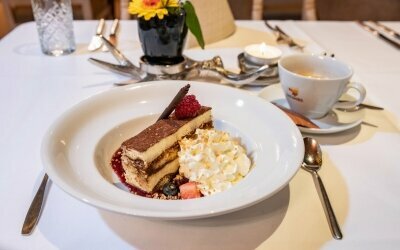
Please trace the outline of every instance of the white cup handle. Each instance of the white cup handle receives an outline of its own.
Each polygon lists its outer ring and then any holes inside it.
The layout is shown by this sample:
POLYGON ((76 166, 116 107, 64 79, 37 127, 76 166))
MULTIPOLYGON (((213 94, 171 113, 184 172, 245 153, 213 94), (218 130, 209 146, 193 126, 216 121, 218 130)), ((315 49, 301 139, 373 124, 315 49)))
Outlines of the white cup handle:
POLYGON ((342 94, 342 95, 351 89, 356 89, 359 94, 359 95, 358 99, 354 101, 338 102, 334 105, 336 107, 334 108, 339 108, 350 109, 355 107, 361 104, 364 100, 366 96, 366 90, 363 86, 362 84, 356 82, 352 82, 347 85, 342 94))

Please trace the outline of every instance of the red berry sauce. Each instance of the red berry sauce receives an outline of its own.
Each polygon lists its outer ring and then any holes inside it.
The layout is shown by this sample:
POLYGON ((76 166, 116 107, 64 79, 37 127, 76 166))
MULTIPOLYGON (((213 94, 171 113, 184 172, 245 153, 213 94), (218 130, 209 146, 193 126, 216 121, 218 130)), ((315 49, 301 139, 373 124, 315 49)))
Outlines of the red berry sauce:
MULTIPOLYGON (((114 154, 111 160, 111 164, 112 168, 119 179, 130 191, 132 193, 143 197, 152 198, 156 198, 165 197, 165 196, 161 190, 152 194, 150 194, 126 182, 124 174, 125 174, 125 172, 122 166, 121 155, 122 157, 122 150, 120 147, 114 154)), ((188 182, 189 181, 186 177, 182 177, 180 178, 174 178, 172 181, 177 187, 188 182)), ((175 199, 180 199, 180 196, 175 197, 179 197, 175 199)))
POLYGON ((151 197, 151 195, 137 188, 126 182, 124 174, 125 172, 122 166, 121 158, 122 154, 122 150, 120 147, 114 154, 111 160, 111 165, 114 171, 122 183, 129 188, 130 192, 137 195, 145 197, 151 197))

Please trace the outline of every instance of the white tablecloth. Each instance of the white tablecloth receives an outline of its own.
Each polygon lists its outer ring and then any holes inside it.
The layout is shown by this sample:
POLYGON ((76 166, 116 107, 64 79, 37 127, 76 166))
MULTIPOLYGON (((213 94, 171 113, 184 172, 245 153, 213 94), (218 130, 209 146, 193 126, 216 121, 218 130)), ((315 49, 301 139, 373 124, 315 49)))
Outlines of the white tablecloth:
MULTIPOLYGON (((331 52, 354 67, 358 79, 367 87, 369 102, 385 107, 385 111, 367 111, 365 121, 379 127, 365 125, 334 135, 315 137, 321 142, 324 155, 324 165, 320 173, 329 194, 345 239, 338 241, 332 239, 317 193, 310 175, 301 169, 287 187, 271 198, 252 207, 233 213, 213 218, 188 221, 159 221, 132 217, 116 214, 89 206, 69 196, 55 185, 51 185, 41 219, 34 233, 28 237, 21 236, 20 231, 27 210, 43 175, 40 157, 40 146, 43 135, 53 120, 72 105, 96 93, 112 88, 112 83, 127 79, 105 71, 87 62, 90 56, 112 61, 111 55, 102 52, 88 53, 85 49, 96 27, 96 21, 81 21, 74 24, 76 40, 79 49, 72 55, 60 57, 45 56, 40 52, 35 24, 29 23, 20 26, 0 41, 0 144, 2 164, 0 170, 0 249, 255 249, 382 249, 400 249, 400 166, 397 159, 400 149, 400 103, 398 99, 400 91, 400 51, 377 39, 352 22, 278 22, 287 32, 307 44, 306 52, 331 52)), ((198 59, 221 55, 229 68, 236 69, 236 57, 244 45, 263 41, 271 41, 271 33, 261 22, 240 21, 235 35, 223 41, 209 45, 207 50, 189 49, 185 53, 198 59)), ((141 53, 135 21, 126 21, 121 24, 120 49, 136 63, 141 53)), ((400 32, 400 22, 386 23, 400 32)), ((250 88, 254 95, 260 88, 250 88)))

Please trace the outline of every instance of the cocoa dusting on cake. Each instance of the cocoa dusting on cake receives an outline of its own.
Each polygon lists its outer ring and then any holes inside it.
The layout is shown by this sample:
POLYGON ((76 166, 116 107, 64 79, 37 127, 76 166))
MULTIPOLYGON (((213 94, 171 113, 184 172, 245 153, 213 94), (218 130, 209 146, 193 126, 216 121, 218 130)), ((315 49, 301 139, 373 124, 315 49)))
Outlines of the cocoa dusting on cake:
MULTIPOLYGON (((160 120, 155 123, 144 130, 135 136, 129 139, 122 143, 122 147, 129 149, 133 149, 140 152, 145 152, 149 148, 157 143, 163 139, 175 133, 180 128, 192 120, 191 118, 182 119, 178 119, 172 114, 169 119, 160 120)), ((199 116, 210 110, 212 108, 203 106, 198 113, 199 116)))
MULTIPOLYGON (((150 175, 156 172, 158 164, 160 166, 159 162, 166 158, 166 155, 171 154, 176 154, 179 149, 179 145, 180 144, 176 143, 174 145, 167 149, 165 151, 146 166, 146 164, 140 159, 130 159, 138 169, 142 170, 146 173, 150 175)), ((207 122, 198 127, 200 128, 198 129, 209 129, 213 128, 213 123, 211 122, 207 122)), ((193 130, 185 137, 191 137, 195 134, 195 130, 193 130)))

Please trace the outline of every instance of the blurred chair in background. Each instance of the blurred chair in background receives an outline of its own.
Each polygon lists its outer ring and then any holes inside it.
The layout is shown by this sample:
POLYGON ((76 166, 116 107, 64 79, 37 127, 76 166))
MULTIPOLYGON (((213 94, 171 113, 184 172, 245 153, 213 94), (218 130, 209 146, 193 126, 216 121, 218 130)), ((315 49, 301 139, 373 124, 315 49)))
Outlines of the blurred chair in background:
POLYGON ((302 15, 302 12, 303 0, 264 0, 263 3, 264 7, 263 12, 263 19, 268 20, 286 20, 288 19, 293 20, 297 20, 301 19, 302 15))
POLYGON ((303 20, 307 20, 311 21, 313 20, 317 20, 315 6, 315 0, 303 0, 302 11, 302 18, 303 20))
POLYGON ((0 0, 0 38, 2 37, 10 31, 15 27, 15 23, 12 13, 8 7, 8 1, 10 0, 0 0))
POLYGON ((130 14, 128 12, 128 7, 130 0, 114 0, 114 12, 115 18, 121 19, 124 20, 130 19, 132 18, 130 14))
MULTIPOLYGON (((261 20, 263 17, 263 10, 264 0, 227 0, 234 18, 237 19, 246 19, 261 20)), ((125 19, 132 19, 128 12, 128 7, 130 0, 114 0, 114 11, 116 18, 125 19)), ((196 6, 196 11, 201 12, 203 11, 197 9, 204 8, 211 11, 216 10, 220 7, 225 5, 226 0, 219 0, 209 1, 205 0, 201 3, 203 1, 194 0, 190 1, 196 6), (207 3, 208 5, 204 4, 207 3)))
MULTIPOLYGON (((112 5, 112 0, 72 0, 73 11, 75 20, 84 19, 90 20, 91 19, 108 18, 112 18, 112 12, 113 14, 112 5)), ((7 18, 12 26, 25 22, 33 20, 33 15, 30 0, 2 0, 5 13, 8 13, 7 18)))
POLYGON ((245 0, 247 1, 239 0, 228 0, 228 2, 232 11, 233 15, 236 20, 240 19, 245 20, 253 19, 254 20, 262 20, 263 16, 263 12, 264 0, 245 0))
POLYGON ((307 20, 311 20, 314 18, 318 20, 338 20, 342 21, 365 20, 394 21, 400 21, 400 0, 304 0, 303 17, 307 20))

